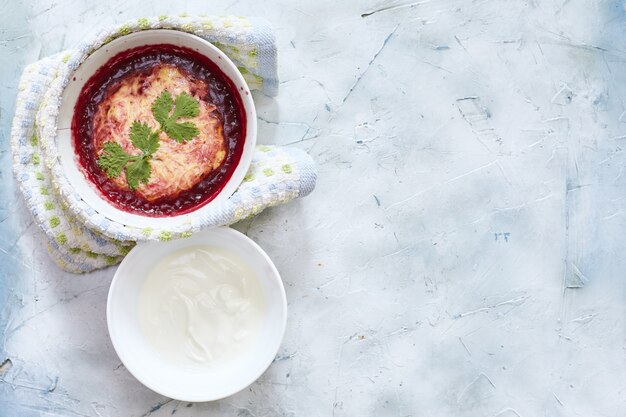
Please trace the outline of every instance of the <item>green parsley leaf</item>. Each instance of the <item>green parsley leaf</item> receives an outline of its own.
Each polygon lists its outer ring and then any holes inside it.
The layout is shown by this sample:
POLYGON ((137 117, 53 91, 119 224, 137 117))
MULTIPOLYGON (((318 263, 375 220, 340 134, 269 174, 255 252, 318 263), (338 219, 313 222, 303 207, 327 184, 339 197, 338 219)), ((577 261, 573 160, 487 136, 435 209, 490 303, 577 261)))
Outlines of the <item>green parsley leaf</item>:
POLYGON ((190 96, 185 93, 182 93, 176 97, 175 102, 175 108, 171 118, 176 120, 180 118, 193 118, 198 116, 199 112, 199 104, 197 100, 190 96))
POLYGON ((169 117, 170 112, 173 104, 173 99, 171 95, 168 91, 163 91, 160 96, 156 99, 151 108, 154 117, 161 126, 165 124, 169 117))
POLYGON ((188 121, 179 123, 177 119, 184 118, 193 118, 198 116, 199 112, 199 102, 194 98, 185 93, 180 94, 173 100, 171 95, 168 91, 164 91, 154 102, 152 108, 153 115, 161 126, 161 130, 173 139, 180 143, 194 138, 199 135, 199 130, 193 123, 188 121), (170 114, 173 104, 175 109, 170 114))
POLYGON ((131 141, 135 147, 142 151, 142 155, 128 155, 121 146, 115 142, 106 142, 103 148, 103 152, 97 161, 99 166, 105 170, 108 178, 117 178, 125 169, 126 179, 131 190, 135 190, 141 183, 147 183, 151 174, 151 168, 150 161, 153 155, 158 149, 160 145, 159 141, 158 132, 152 131, 146 123, 136 121, 131 125, 130 134, 131 141))
POLYGON ((189 122, 183 122, 181 123, 168 123, 165 130, 168 135, 173 139, 180 143, 194 138, 200 134, 199 130, 193 123, 189 122))
POLYGON ((106 172, 108 178, 115 178, 119 176, 126 163, 135 158, 134 156, 128 155, 120 145, 114 142, 106 142, 103 148, 103 152, 96 163, 106 172))
POLYGON ((145 155, 150 155, 156 152, 160 145, 158 136, 158 132, 153 132, 147 124, 138 121, 134 121, 131 127, 130 138, 134 146, 141 150, 145 155))
POLYGON ((144 183, 148 183, 151 173, 151 167, 150 162, 151 156, 147 155, 143 155, 143 156, 131 163, 126 166, 125 171, 128 184, 130 189, 134 191, 138 187, 140 182, 146 184, 144 183))

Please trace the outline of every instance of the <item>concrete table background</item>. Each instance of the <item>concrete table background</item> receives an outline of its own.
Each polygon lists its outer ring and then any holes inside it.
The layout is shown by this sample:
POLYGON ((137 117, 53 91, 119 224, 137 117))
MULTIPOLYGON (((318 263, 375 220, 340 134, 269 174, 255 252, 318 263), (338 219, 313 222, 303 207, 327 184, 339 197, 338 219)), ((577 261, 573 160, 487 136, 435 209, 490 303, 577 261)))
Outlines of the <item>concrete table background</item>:
POLYGON ((235 0, 231 2, 51 0, 24 2, 10 0, 0 3, 0 330, 0 415, 5 416, 346 416, 369 415, 420 416, 614 416, 626 414, 626 179, 623 147, 626 143, 626 18, 622 1, 576 0, 481 1, 441 0, 406 2, 267 1, 235 0), (193 13, 258 15, 275 23, 280 51, 281 94, 275 99, 257 96, 261 142, 298 147, 311 153, 319 167, 319 185, 311 196, 236 225, 269 252, 283 276, 290 308, 286 337, 275 363, 250 389, 216 403, 191 404, 168 400, 143 387, 123 368, 110 343, 105 322, 106 293, 115 267, 80 277, 61 272, 52 264, 15 187, 10 166, 9 133, 19 74, 27 63, 74 45, 86 34, 101 26, 143 16, 184 12, 193 13))

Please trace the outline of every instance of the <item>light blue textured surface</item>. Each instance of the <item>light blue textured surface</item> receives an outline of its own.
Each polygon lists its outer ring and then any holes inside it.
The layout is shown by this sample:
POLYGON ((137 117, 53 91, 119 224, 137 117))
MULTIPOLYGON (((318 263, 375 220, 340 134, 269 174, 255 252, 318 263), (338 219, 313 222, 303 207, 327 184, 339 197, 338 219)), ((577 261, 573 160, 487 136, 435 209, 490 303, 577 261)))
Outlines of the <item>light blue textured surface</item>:
POLYGON ((626 416, 626 256, 626 182, 624 148, 626 141, 626 15, 622 0, 561 0, 303 1, 251 1, 212 2, 40 0, 0 2, 0 55, 1 191, 0 258, 4 291, 12 291, 2 309, 5 354, 14 364, 0 371, 0 416, 162 417, 167 416, 358 416, 551 417, 626 416), (161 397, 140 386, 121 365, 108 340, 104 312, 111 269, 79 277, 59 272, 50 262, 14 190, 6 146, 17 77, 25 64, 72 46, 101 25, 181 10, 193 13, 256 15, 270 20, 276 29, 280 56, 280 95, 274 99, 258 96, 260 137, 273 144, 298 147, 310 153, 321 171, 314 195, 274 209, 236 226, 267 250, 283 277, 289 305, 288 328, 278 357, 267 372, 248 389, 221 402, 189 405, 161 397), (588 283, 575 289, 577 271, 588 283))
MULTIPOLYGON (((27 286, 23 279, 32 275, 32 269, 22 260, 27 256, 20 244, 20 239, 32 220, 18 217, 23 205, 18 199, 11 168, 10 135, 10 120, 12 116, 16 93, 11 86, 20 70, 29 59, 36 58, 36 54, 20 51, 20 49, 32 47, 33 41, 23 34, 19 21, 24 22, 27 18, 27 13, 22 6, 10 7, 10 20, 3 20, 3 31, 11 38, 18 38, 11 41, 0 42, 0 64, 5 68, 0 74, 0 237, 0 363, 4 363, 4 369, 10 367, 10 363, 2 361, 6 360, 5 339, 10 336, 10 330, 20 309, 24 305, 23 295, 27 286)), ((6 392, 6 387, 0 387, 0 393, 6 392)), ((0 13, 4 12, 5 6, 0 6, 0 13)), ((5 38, 4 33, 1 38, 5 38)))

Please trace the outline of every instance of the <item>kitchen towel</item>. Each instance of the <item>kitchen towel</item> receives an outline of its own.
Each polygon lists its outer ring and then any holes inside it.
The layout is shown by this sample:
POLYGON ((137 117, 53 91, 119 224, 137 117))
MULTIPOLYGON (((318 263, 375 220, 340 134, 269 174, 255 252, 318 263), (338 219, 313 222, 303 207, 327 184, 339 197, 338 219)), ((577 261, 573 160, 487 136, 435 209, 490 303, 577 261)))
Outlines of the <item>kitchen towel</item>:
POLYGON ((77 273, 88 272, 118 263, 137 242, 152 240, 167 240, 187 237, 198 231, 218 226, 231 224, 260 212, 264 209, 308 195, 314 189, 316 178, 315 165, 310 157, 301 150, 262 145, 257 147, 248 173, 236 192, 224 203, 181 227, 170 229, 133 228, 111 221, 86 204, 73 189, 61 169, 57 147, 56 122, 63 90, 71 74, 85 58, 99 48, 117 38, 137 31, 151 29, 172 29, 192 33, 209 41, 226 53, 239 68, 250 88, 274 97, 278 91, 276 46, 272 30, 267 23, 261 20, 230 16, 225 17, 183 16, 161 16, 153 18, 143 18, 101 31, 81 44, 77 49, 65 51, 28 65, 21 77, 11 135, 14 172, 28 208, 47 238, 49 251, 54 261, 65 270, 77 273))

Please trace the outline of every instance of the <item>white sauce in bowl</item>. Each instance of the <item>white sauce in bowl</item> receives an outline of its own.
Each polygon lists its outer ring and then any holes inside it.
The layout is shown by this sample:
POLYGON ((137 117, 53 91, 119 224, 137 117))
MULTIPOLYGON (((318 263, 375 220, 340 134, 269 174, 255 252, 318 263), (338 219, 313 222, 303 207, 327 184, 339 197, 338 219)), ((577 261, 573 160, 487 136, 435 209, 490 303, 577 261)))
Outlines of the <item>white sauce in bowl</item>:
POLYGON ((265 304, 262 287, 256 274, 244 260, 227 250, 211 246, 199 245, 183 248, 161 259, 150 271, 140 291, 138 308, 139 322, 145 337, 165 359, 186 367, 209 366, 219 366, 231 361, 253 346, 257 339, 264 322, 265 304))

